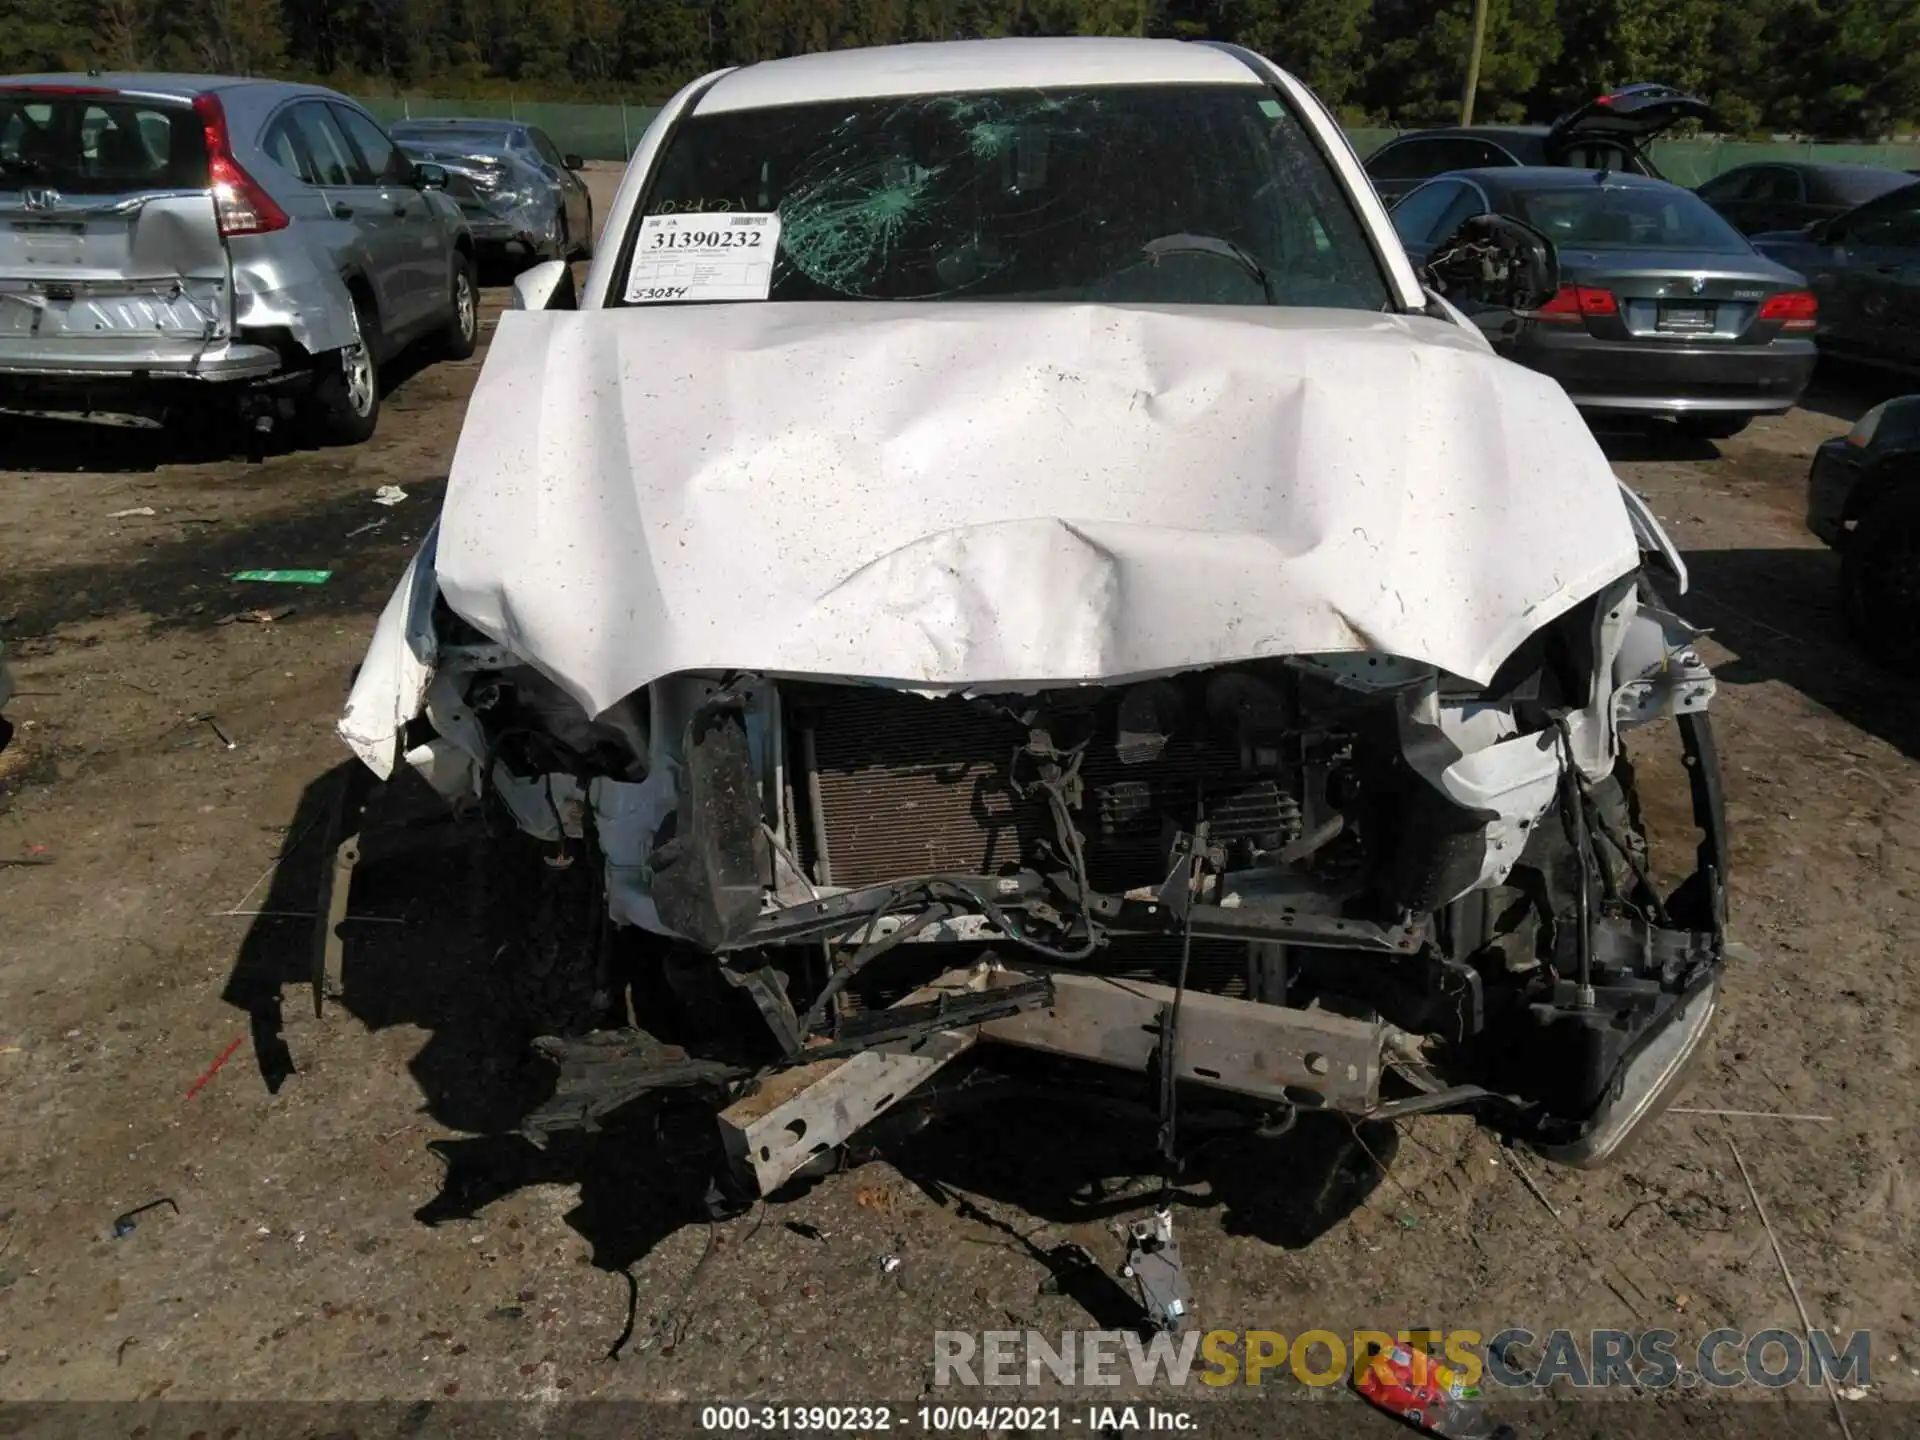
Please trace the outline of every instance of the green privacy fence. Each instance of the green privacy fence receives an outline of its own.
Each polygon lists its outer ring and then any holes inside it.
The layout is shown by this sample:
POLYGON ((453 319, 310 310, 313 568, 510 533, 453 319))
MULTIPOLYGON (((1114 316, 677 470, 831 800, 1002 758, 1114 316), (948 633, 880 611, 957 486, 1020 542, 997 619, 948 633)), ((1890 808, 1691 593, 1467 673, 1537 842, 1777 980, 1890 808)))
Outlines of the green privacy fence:
MULTIPOLYGON (((512 118, 542 127, 562 151, 579 154, 589 160, 622 161, 629 157, 658 108, 609 104, 596 105, 507 100, 374 98, 361 101, 375 116, 388 122, 406 118, 512 118)), ((1653 146, 1654 161, 1666 178, 1692 186, 1734 166, 1766 160, 1800 160, 1877 165, 1904 170, 1920 170, 1920 143, 1840 144, 1741 142, 1708 138, 1660 142, 1653 146)), ((1400 133, 1392 128, 1360 127, 1346 132, 1363 158, 1400 133)))
POLYGON ((1680 184, 1697 185, 1712 176, 1739 165, 1761 162, 1788 160, 1880 166, 1906 171, 1920 171, 1920 143, 1857 144, 1771 143, 1702 139, 1658 142, 1651 148, 1655 163, 1665 177, 1680 184))

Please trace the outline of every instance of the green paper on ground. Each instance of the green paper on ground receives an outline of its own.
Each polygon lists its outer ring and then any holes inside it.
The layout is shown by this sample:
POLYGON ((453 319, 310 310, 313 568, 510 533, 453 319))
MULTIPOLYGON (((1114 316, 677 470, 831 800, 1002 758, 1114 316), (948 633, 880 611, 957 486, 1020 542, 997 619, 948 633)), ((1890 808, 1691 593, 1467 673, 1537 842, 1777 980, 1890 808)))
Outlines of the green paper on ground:
POLYGON ((333 571, 323 569, 263 569, 238 572, 231 577, 236 581, 249 581, 309 585, 322 585, 330 579, 333 571))

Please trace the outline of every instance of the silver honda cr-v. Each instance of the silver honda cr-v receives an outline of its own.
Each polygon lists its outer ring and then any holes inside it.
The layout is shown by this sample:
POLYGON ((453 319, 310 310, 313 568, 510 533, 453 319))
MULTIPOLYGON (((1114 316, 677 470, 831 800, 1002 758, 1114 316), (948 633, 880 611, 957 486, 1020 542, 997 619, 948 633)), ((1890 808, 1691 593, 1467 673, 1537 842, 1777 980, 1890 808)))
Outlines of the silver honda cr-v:
POLYGON ((216 77, 116 74, 0 78, 0 406, 57 411, 113 411, 160 416, 197 399, 228 399, 263 430, 287 416, 304 415, 320 440, 352 444, 373 434, 380 405, 380 365, 410 343, 429 340, 453 358, 471 355, 479 328, 472 238, 439 167, 412 163, 368 114, 348 98, 319 87, 216 77))

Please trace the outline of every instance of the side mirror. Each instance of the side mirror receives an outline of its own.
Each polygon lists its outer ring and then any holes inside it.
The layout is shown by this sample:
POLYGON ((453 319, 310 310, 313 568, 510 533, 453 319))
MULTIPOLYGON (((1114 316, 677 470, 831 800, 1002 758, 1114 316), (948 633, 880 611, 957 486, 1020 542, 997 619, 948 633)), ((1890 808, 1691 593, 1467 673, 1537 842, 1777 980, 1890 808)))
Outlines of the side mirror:
POLYGON ((578 308, 578 295, 571 266, 563 261, 554 260, 534 265, 514 278, 512 300, 509 308, 523 310, 574 310, 578 308))
POLYGON ((583 157, 575 153, 568 153, 563 156, 563 163, 566 169, 577 172, 583 169, 586 163, 583 157))
POLYGON ((1433 249, 1425 269, 1434 289, 1454 302, 1466 301, 1481 307, 1525 311, 1537 309, 1551 299, 1559 289, 1558 259, 1551 241, 1538 230, 1506 215, 1485 214, 1468 218, 1453 235, 1433 249))
POLYGON ((444 190, 449 182, 449 174, 443 166, 429 162, 421 162, 414 166, 413 176, 415 185, 422 190, 444 190))

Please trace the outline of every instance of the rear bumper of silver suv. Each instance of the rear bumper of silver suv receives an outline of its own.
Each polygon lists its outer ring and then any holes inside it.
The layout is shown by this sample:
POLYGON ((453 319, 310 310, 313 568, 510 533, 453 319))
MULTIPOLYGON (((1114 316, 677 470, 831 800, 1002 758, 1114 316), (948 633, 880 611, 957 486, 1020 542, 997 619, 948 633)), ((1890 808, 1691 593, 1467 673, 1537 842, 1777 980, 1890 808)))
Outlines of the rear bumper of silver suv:
POLYGON ((0 336, 0 380, 97 381, 187 381, 213 383, 259 380, 277 373, 283 365, 281 353, 267 346, 231 340, 166 339, 107 334, 97 338, 66 335, 56 337, 0 336))

